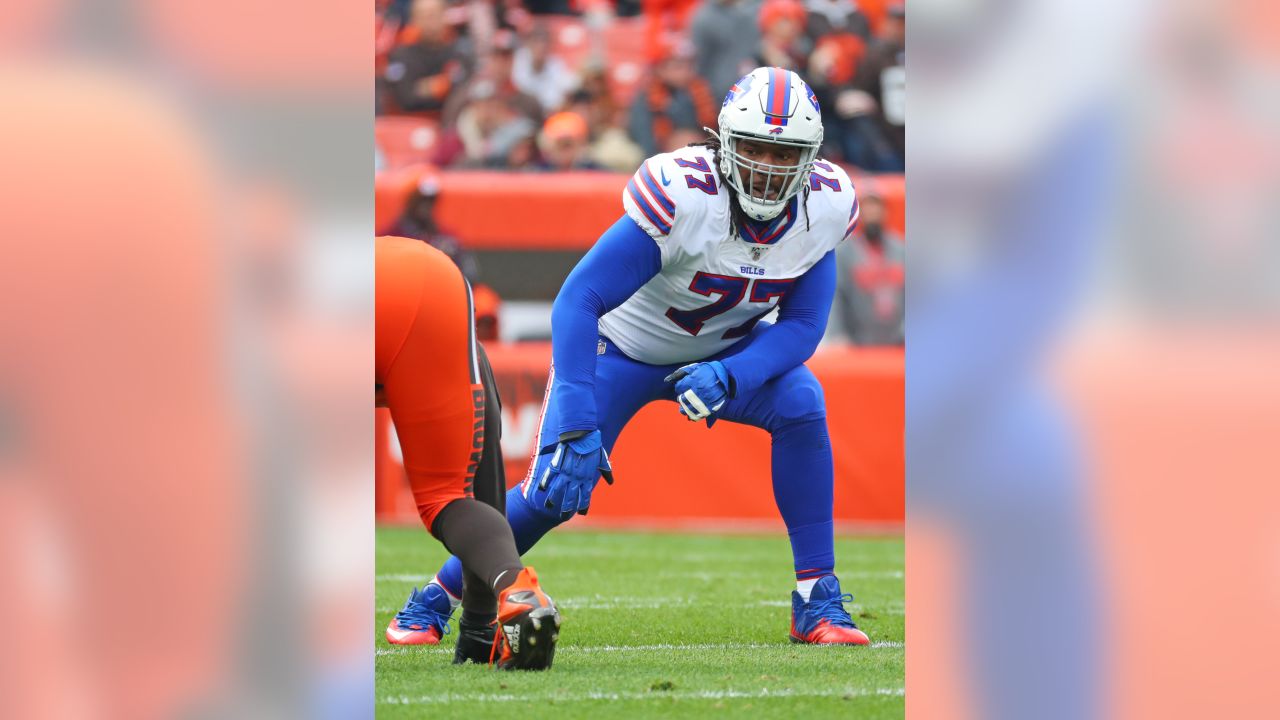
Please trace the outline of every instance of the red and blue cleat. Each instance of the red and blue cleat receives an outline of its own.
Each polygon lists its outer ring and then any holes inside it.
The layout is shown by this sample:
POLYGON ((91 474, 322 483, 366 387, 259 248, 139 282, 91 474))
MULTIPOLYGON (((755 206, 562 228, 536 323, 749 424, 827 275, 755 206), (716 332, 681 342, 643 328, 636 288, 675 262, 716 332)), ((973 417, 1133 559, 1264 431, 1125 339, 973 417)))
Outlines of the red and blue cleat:
POLYGON ((440 585, 429 584, 420 591, 415 587, 401 611, 389 623, 385 634, 387 642, 394 645, 437 645, 442 636, 449 633, 448 622, 452 607, 448 596, 440 585))
POLYGON ((870 642, 868 636, 858 628, 844 607, 843 602, 852 602, 853 598, 851 594, 842 594, 838 579, 833 575, 827 575, 818 580, 812 589, 808 604, 804 601, 798 592, 792 591, 793 611, 790 638, 793 643, 828 645, 866 645, 870 642))

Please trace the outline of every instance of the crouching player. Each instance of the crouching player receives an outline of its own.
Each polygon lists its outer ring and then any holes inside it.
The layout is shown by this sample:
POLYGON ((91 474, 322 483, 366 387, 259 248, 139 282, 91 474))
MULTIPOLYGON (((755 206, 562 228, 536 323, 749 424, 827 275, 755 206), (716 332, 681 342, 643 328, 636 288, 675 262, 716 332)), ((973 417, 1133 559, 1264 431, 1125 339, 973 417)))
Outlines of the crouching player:
MULTIPOLYGON (((719 116, 719 133, 707 141, 644 161, 622 195, 625 214, 596 243, 565 281, 553 307, 553 363, 536 456, 526 479, 508 494, 508 516, 521 554, 557 524, 588 510, 592 491, 602 475, 611 480, 607 455, 630 417, 653 399, 673 400, 689 420, 738 422, 765 429, 772 436, 772 481, 775 500, 789 532, 797 586, 792 595, 791 641, 816 644, 867 644, 869 638, 852 622, 834 569, 833 512, 833 464, 822 386, 804 365, 823 335, 836 284, 834 248, 853 231, 859 210, 850 178, 838 167, 816 160, 823 134, 817 98, 798 74, 778 68, 758 68, 737 82, 726 98, 719 116), (777 323, 761 322, 777 308, 777 323)), ((424 592, 436 618, 448 618, 462 578, 456 558, 449 560, 424 592)))
MULTIPOLYGON (((551 666, 561 620, 554 602, 542 591, 533 568, 524 568, 500 505, 505 489, 499 445, 500 419, 491 371, 475 336, 470 288, 452 261, 441 252, 420 241, 396 237, 378 237, 375 242, 376 377, 378 404, 388 406, 399 438, 404 464, 421 517, 427 529, 461 560, 458 578, 465 603, 454 662, 486 662, 505 669, 545 669, 551 666), (498 509, 475 499, 487 497, 498 509)), ((440 631, 402 611, 386 631, 388 642, 403 643, 440 631)), ((415 589, 405 610, 412 611, 421 594, 415 589)))

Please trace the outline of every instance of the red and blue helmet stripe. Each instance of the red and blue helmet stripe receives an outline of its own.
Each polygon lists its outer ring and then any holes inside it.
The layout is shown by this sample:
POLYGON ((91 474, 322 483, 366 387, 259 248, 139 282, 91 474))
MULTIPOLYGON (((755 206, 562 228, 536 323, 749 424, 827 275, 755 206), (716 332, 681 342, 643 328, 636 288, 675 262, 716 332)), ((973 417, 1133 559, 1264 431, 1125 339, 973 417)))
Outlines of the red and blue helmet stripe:
POLYGON ((815 92, 807 83, 803 83, 807 96, 815 111, 821 113, 821 110, 818 99, 815 92))
POLYGON ((775 67, 769 68, 768 91, 765 110, 767 124, 778 126, 786 126, 790 112, 791 94, 790 71, 775 67))
POLYGON ((748 74, 737 81, 729 90, 724 100, 723 105, 728 105, 730 102, 735 101, 739 98, 750 88, 752 81, 752 76, 748 74))

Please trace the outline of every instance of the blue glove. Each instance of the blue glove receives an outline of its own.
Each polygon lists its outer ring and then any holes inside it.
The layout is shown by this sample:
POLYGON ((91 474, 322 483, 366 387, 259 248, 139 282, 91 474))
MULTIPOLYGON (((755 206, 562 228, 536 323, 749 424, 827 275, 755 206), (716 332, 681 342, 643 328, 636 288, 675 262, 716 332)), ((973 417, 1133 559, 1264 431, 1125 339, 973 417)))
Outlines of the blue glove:
POLYGON ((575 512, 581 515, 587 514, 593 489, 602 475, 609 484, 613 483, 612 469, 598 429, 587 433, 566 433, 558 444, 549 465, 544 472, 537 486, 538 494, 544 496, 544 506, 548 508, 558 508, 562 519, 567 519, 575 512))
POLYGON ((680 407, 680 412, 692 422, 707 418, 708 428, 715 422, 715 415, 724 405, 731 394, 731 380, 725 366, 719 360, 686 365, 666 377, 663 381, 670 382, 675 381, 676 400, 680 407))

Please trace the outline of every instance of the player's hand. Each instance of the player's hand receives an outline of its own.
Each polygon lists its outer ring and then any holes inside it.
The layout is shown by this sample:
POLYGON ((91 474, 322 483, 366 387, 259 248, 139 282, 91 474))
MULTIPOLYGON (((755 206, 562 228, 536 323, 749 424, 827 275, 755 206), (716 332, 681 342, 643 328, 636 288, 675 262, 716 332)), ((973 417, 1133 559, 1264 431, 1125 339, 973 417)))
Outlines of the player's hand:
POLYGON ((688 364, 664 378, 666 382, 675 382, 676 400, 680 407, 680 412, 691 421, 708 419, 708 428, 714 422, 716 413, 723 407, 729 396, 730 384, 729 375, 723 364, 717 361, 688 364))
POLYGON ((561 520, 568 519, 574 512, 586 516, 590 503, 591 493, 602 475, 609 484, 613 483, 612 469, 598 429, 587 433, 566 435, 557 446, 549 465, 538 482, 537 489, 544 498, 544 507, 560 510, 561 520))

